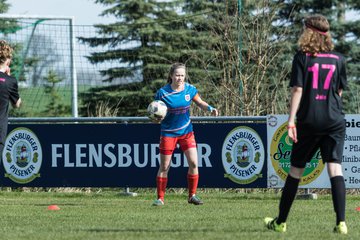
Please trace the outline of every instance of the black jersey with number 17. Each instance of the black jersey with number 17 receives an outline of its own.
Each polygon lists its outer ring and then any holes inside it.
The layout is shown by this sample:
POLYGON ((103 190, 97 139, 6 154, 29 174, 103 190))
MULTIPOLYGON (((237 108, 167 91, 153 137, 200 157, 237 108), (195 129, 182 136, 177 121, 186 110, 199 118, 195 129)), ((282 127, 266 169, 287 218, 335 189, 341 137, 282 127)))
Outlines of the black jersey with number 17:
POLYGON ((297 124, 303 131, 314 134, 320 134, 335 130, 340 129, 344 126, 344 114, 342 110, 342 102, 339 93, 339 89, 345 89, 347 84, 345 61, 344 57, 340 54, 335 52, 329 52, 319 53, 315 56, 302 52, 298 52, 294 57, 292 65, 292 71, 290 85, 292 87, 296 86, 304 88, 299 108, 297 112, 297 124))

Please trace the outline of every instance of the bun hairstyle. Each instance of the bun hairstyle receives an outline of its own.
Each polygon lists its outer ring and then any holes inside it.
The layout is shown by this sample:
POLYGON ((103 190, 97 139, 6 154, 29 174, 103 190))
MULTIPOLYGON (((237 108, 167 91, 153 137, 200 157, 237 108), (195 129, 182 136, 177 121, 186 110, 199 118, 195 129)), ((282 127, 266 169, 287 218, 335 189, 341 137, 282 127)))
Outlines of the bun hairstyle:
POLYGON ((308 53, 314 56, 320 52, 327 52, 332 51, 334 47, 330 33, 330 25, 327 19, 322 15, 318 14, 314 14, 309 16, 304 19, 304 28, 303 32, 298 41, 298 44, 301 51, 308 53))
POLYGON ((170 83, 171 85, 172 81, 172 76, 174 73, 176 69, 180 68, 184 68, 186 73, 186 68, 185 64, 181 63, 175 63, 171 65, 168 76, 167 81, 167 83, 170 83))
POLYGON ((0 65, 4 64, 6 60, 11 59, 12 57, 13 50, 8 43, 4 40, 0 40, 0 65))

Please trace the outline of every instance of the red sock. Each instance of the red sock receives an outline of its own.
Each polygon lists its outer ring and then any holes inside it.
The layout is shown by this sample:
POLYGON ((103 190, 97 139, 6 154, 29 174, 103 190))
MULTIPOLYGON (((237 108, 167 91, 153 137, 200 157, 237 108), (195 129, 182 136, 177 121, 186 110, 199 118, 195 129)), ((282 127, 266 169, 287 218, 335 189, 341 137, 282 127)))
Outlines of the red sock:
POLYGON ((167 183, 168 178, 158 177, 156 178, 157 188, 157 195, 158 199, 162 199, 160 200, 164 201, 164 199, 167 183))
POLYGON ((198 185, 199 175, 197 174, 195 175, 189 174, 187 175, 188 185, 189 193, 189 197, 194 196, 192 195, 196 194, 197 187, 198 185))

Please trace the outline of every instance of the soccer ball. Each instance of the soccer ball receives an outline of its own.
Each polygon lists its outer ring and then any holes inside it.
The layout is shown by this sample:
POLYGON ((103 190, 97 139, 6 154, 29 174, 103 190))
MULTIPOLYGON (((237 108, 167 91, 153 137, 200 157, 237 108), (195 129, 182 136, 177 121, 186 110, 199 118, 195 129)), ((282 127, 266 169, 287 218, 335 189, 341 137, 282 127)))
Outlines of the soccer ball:
POLYGON ((151 119, 156 120, 160 120, 164 119, 167 113, 167 108, 166 104, 162 101, 158 100, 155 100, 150 103, 147 108, 148 117, 151 119))

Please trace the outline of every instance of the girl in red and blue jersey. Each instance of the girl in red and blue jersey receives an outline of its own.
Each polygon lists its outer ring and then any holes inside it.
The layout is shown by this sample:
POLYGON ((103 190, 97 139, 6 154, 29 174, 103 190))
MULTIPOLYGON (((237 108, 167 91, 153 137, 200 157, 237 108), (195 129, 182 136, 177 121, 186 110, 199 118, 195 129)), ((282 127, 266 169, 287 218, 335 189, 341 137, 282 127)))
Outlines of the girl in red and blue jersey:
POLYGON ((158 172, 156 181, 157 185, 157 198, 152 205, 157 206, 164 205, 164 199, 170 165, 173 152, 178 143, 187 158, 189 167, 187 176, 189 192, 188 199, 188 203, 199 205, 204 203, 196 194, 199 177, 198 166, 198 157, 195 138, 193 131, 193 127, 190 118, 190 107, 193 100, 202 110, 209 111, 214 116, 218 116, 218 111, 200 98, 196 87, 186 82, 186 66, 181 63, 176 63, 171 66, 168 78, 168 84, 163 87, 156 92, 155 100, 161 100, 168 106, 168 113, 164 119, 159 119, 161 121, 160 152, 160 166, 158 172))

